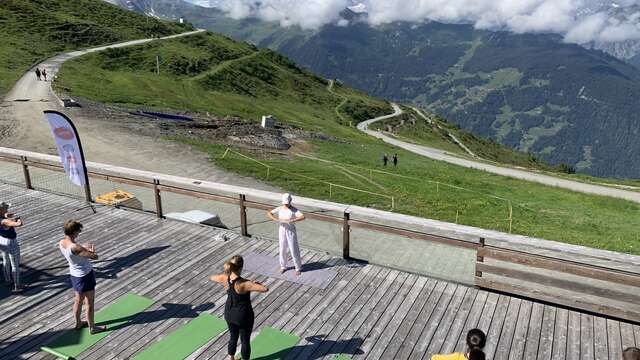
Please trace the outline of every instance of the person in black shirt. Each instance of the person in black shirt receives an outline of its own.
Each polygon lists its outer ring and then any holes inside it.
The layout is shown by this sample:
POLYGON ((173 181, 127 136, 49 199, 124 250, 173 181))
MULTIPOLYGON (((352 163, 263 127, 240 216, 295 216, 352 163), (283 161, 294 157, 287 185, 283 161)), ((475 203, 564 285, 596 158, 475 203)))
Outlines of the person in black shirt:
POLYGON ((248 280, 241 277, 241 273, 243 266, 243 257, 236 255, 224 264, 224 274, 210 276, 209 280, 222 284, 227 290, 227 300, 225 305, 224 318, 227 323, 230 335, 230 339, 228 345, 228 352, 230 360, 235 360, 238 338, 241 342, 241 355, 243 360, 249 360, 251 351, 250 344, 250 338, 253 328, 255 315, 251 303, 250 292, 267 292, 268 288, 259 283, 248 280))

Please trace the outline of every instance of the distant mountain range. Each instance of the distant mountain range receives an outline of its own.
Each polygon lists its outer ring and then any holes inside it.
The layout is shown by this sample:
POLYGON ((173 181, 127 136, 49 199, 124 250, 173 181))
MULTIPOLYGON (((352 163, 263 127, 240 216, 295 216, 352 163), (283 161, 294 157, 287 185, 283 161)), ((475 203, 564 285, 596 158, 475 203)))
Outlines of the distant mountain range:
MULTIPOLYGON (((154 0, 153 8, 156 14, 164 12, 165 17, 183 17, 197 26, 280 51, 298 63, 329 78, 337 78, 352 86, 384 98, 414 103, 440 115, 478 135, 493 138, 516 149, 540 155, 553 164, 566 163, 574 165, 578 171, 598 176, 640 178, 640 144, 637 140, 640 130, 640 70, 602 51, 564 43, 559 35, 539 34, 519 34, 476 30, 470 25, 427 22, 418 24, 401 22, 373 27, 358 21, 351 21, 349 26, 327 25, 316 31, 287 28, 255 19, 233 20, 217 9, 199 7, 183 2, 154 0)), ((345 10, 343 17, 363 17, 363 11, 345 10)))
MULTIPOLYGON (((631 4, 623 6, 614 1, 594 0, 585 10, 582 16, 591 15, 599 12, 606 13, 612 19, 619 21, 627 21, 631 23, 640 23, 640 5, 635 4, 631 4)), ((620 59, 628 62, 636 66, 640 65, 640 40, 623 40, 625 41, 609 42, 596 41, 584 44, 585 47, 592 48, 604 51, 620 59)))

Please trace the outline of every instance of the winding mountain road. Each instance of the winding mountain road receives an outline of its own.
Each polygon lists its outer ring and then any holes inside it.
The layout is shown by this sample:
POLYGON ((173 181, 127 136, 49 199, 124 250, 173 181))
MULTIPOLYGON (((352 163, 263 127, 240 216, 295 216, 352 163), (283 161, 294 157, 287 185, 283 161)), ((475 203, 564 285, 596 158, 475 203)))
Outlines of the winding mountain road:
POLYGON ((629 191, 606 186, 595 185, 576 181, 569 180, 529 171, 511 168, 497 166, 477 161, 470 160, 452 155, 442 150, 425 146, 413 144, 401 141, 378 131, 370 130, 369 126, 374 123, 397 116, 402 114, 402 110, 397 104, 392 103, 394 113, 365 121, 358 124, 357 128, 364 133, 382 140, 387 143, 422 156, 441 161, 468 168, 481 170, 495 174, 561 188, 584 193, 618 198, 640 203, 640 192, 629 191))
POLYGON ((88 116, 78 109, 62 107, 57 96, 52 89, 51 80, 57 73, 64 62, 92 52, 102 51, 109 48, 117 48, 138 45, 154 41, 178 38, 200 33, 206 30, 198 30, 156 39, 143 39, 65 53, 50 58, 37 65, 40 69, 47 69, 48 81, 37 81, 33 68, 23 75, 6 96, 0 111, 0 124, 9 129, 1 140, 2 146, 44 153, 58 154, 43 114, 43 110, 58 110, 68 115, 74 122, 81 137, 86 160, 167 174, 183 176, 268 190, 278 190, 257 180, 231 173, 215 167, 209 160, 208 155, 194 151, 188 146, 167 140, 141 135, 134 132, 88 116))

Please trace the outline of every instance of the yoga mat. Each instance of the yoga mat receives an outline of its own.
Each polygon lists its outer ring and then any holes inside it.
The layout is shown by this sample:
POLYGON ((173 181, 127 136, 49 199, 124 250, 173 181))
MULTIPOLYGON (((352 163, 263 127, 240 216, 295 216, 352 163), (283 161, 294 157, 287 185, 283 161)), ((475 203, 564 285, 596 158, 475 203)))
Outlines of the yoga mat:
POLYGON ((265 255, 252 252, 249 252, 242 255, 244 260, 244 270, 274 278, 286 280, 292 282, 324 289, 330 284, 337 274, 335 271, 325 268, 323 268, 324 264, 315 263, 311 264, 303 264, 302 273, 300 276, 295 275, 295 270, 292 268, 288 270, 282 275, 279 271, 280 268, 278 259, 265 255))
POLYGON ((111 333, 113 330, 123 326, 136 315, 152 305, 155 301, 135 294, 129 293, 116 300, 115 302, 95 313, 95 319, 96 325, 106 325, 108 330, 92 335, 87 327, 79 330, 71 329, 55 339, 41 350, 63 359, 72 359, 111 333))
POLYGON ((298 336, 286 333, 270 327, 264 327, 251 343, 251 360, 271 360, 284 359, 290 350, 297 344, 300 339, 298 336))
POLYGON ((223 332, 227 329, 226 322, 214 316, 207 313, 202 313, 197 317, 170 334, 158 342, 147 348, 132 359, 141 360, 156 360, 160 359, 173 360, 181 360, 187 357, 209 341, 223 332))
POLYGON ((331 360, 350 360, 352 359, 343 355, 337 355, 331 360))

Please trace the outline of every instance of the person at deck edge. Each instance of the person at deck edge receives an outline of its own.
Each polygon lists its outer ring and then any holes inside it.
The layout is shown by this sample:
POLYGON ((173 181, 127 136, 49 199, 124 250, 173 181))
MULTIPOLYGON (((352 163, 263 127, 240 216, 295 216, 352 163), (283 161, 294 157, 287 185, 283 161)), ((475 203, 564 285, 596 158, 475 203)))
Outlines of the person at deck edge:
POLYGON ((238 338, 241 342, 241 355, 243 360, 249 360, 251 351, 250 344, 250 339, 254 324, 255 316, 251 303, 250 292, 267 292, 268 288, 259 283, 248 280, 241 277, 244 260, 240 255, 236 255, 224 264, 224 274, 210 276, 210 281, 216 282, 222 284, 227 290, 227 298, 225 306, 224 317, 227 323, 230 335, 230 339, 228 345, 228 352, 230 360, 235 360, 238 338))
POLYGON ((272 220, 280 223, 279 230, 279 254, 280 272, 283 273, 287 270, 287 245, 292 256, 295 267, 295 274, 300 275, 302 271, 302 266, 300 258, 300 253, 295 224, 293 223, 300 221, 305 220, 304 214, 292 205, 292 196, 288 193, 282 194, 282 206, 276 208, 267 212, 267 216, 272 220))
POLYGON ((482 351, 486 343, 486 337, 485 333, 481 330, 476 328, 468 331, 466 338, 467 349, 466 353, 454 353, 446 355, 433 355, 430 360, 485 360, 486 358, 485 353, 482 351))

